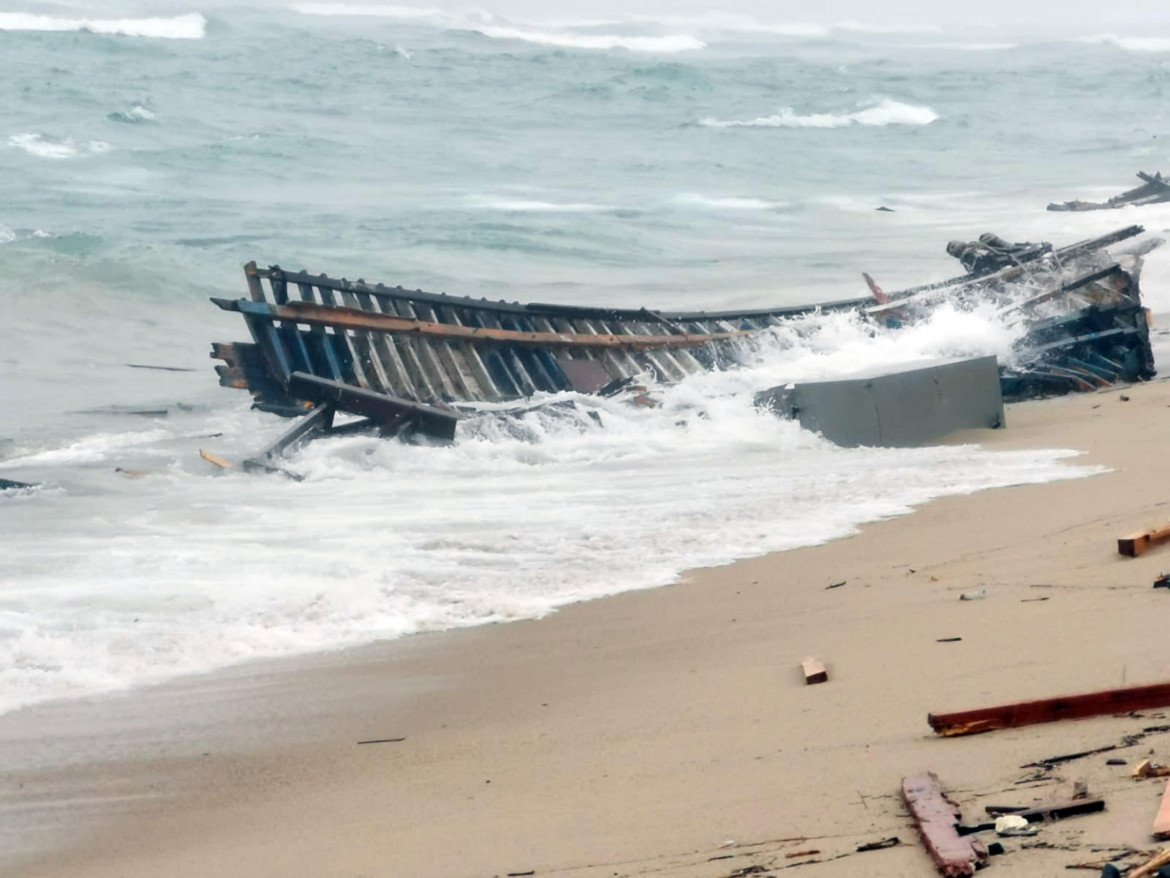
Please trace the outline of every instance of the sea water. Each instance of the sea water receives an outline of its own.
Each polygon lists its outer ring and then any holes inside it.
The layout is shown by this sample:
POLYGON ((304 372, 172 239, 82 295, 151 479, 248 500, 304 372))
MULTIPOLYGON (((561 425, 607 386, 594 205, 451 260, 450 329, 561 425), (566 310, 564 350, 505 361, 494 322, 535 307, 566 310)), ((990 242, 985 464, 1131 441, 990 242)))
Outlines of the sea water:
MULTIPOLYGON (((975 446, 843 450, 751 406, 758 389, 934 357, 993 353, 1008 360, 1019 332, 988 307, 942 307, 924 324, 880 330, 846 314, 803 316, 743 350, 738 366, 657 389, 658 409, 632 408, 618 400, 577 397, 578 408, 481 421, 446 448, 355 436, 314 442, 289 461, 304 482, 214 469, 198 449, 238 460, 280 434, 288 423, 250 409, 247 393, 219 387, 208 356, 210 342, 247 339, 243 322, 208 303, 208 296, 243 296, 245 261, 495 299, 661 308, 749 308, 864 296, 862 270, 890 289, 958 274, 943 245, 992 230, 1011 240, 1070 242, 1137 221, 1158 232, 1170 223, 1165 207, 1083 214, 1045 213, 1048 201, 1105 198, 1135 183, 1133 171, 1166 168, 1170 41, 1155 33, 1025 32, 883 22, 790 22, 723 13, 573 19, 370 4, 108 6, 40 5, 0 13, 0 476, 41 485, 0 494, 0 711, 54 698, 101 693, 256 658, 336 648, 419 632, 541 616, 568 602, 673 583, 685 569, 831 540, 942 495, 1089 475, 1068 450, 989 452, 975 446)), ((1167 305, 1166 267, 1155 252, 1143 277, 1148 305, 1167 305)))

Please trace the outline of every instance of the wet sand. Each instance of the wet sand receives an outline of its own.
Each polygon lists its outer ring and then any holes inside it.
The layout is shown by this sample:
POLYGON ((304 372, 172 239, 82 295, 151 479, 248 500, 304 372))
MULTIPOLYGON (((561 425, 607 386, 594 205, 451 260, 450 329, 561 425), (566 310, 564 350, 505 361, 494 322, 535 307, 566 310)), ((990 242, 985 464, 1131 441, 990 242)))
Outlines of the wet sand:
POLYGON ((975 822, 986 804, 1028 804, 1066 798, 1078 778, 1108 801, 1108 811, 1047 826, 1036 839, 1010 839, 992 867, 1002 876, 1063 873, 1065 865, 1105 857, 1095 846, 1158 847, 1148 834, 1165 782, 1129 780, 1132 765, 1148 754, 1170 763, 1170 733, 1153 733, 1115 751, 1070 762, 1034 781, 1024 762, 1114 744, 1145 728, 1170 723, 1170 710, 1137 717, 1108 717, 944 740, 930 734, 926 713, 1170 679, 1162 620, 1170 611, 1170 593, 1150 585, 1170 564, 1170 545, 1133 560, 1116 555, 1116 537, 1170 519, 1170 384, 1158 381, 1139 387, 1009 407, 1007 429, 955 437, 997 448, 1076 448, 1086 453, 1069 463, 1110 468, 1090 478, 947 498, 838 542, 691 573, 680 585, 574 605, 542 620, 428 635, 314 659, 261 663, 112 698, 48 705, 0 717, 1 872, 13 876, 500 876, 529 873, 580 878, 644 875, 723 878, 758 864, 769 872, 814 859, 799 875, 936 875, 897 796, 902 776, 932 768, 975 822), (806 687, 798 663, 811 654, 828 662, 830 682, 806 687), (903 843, 888 850, 853 854, 857 845, 893 835, 903 843), (959 593, 981 589, 986 599, 960 602, 959 593))

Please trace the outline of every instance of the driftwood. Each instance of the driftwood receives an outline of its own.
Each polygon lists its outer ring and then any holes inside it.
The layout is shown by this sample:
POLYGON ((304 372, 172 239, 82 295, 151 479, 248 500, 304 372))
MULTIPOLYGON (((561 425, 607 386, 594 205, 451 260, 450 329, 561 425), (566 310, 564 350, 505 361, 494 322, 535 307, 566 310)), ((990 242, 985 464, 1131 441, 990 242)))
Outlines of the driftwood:
POLYGON ((1154 822, 1152 832, 1153 836, 1159 839, 1163 839, 1170 838, 1170 782, 1168 782, 1154 822))
POLYGON ((1170 683, 1155 684, 1031 701, 1013 703, 994 707, 942 714, 928 714, 928 722, 935 732, 946 737, 951 737, 1054 721, 1128 712, 1170 705, 1170 683))
POLYGON ((982 842, 975 838, 960 836, 956 826, 961 816, 960 808, 941 789, 937 776, 932 771, 921 775, 904 779, 902 785, 903 798, 914 820, 927 851, 945 878, 956 878, 973 875, 976 868, 986 863, 989 854, 982 842))
POLYGON ((1163 866, 1170 864, 1170 849, 1165 849, 1145 863, 1128 873, 1127 878, 1146 878, 1154 873, 1163 866))

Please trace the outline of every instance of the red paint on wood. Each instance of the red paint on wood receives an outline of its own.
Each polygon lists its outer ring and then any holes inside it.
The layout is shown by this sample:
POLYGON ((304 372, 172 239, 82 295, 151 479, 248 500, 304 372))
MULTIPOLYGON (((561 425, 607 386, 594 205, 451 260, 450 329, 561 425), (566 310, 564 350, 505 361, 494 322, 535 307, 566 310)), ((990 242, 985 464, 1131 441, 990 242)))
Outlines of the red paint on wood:
POLYGON ((1032 701, 1018 702, 994 707, 942 714, 928 714, 928 722, 934 731, 944 735, 953 736, 1062 720, 1088 717, 1170 706, 1170 682, 1111 690, 1032 701))
POLYGON ((988 855, 985 846, 975 836, 959 836, 956 826, 961 818, 960 808, 941 789, 937 776, 932 771, 920 775, 904 779, 902 785, 903 798, 914 819, 927 851, 946 878, 962 878, 973 875, 977 866, 986 862, 988 855))

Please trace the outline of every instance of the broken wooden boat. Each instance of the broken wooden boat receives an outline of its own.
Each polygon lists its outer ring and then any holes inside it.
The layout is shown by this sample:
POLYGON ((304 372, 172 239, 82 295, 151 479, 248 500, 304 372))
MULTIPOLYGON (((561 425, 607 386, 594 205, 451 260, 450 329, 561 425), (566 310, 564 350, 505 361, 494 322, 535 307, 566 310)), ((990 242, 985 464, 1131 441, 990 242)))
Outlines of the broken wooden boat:
POLYGON ((1058 203, 1050 203, 1047 207, 1048 211, 1075 212, 1120 208, 1128 205, 1141 206, 1170 201, 1170 181, 1166 181, 1159 171, 1152 175, 1140 171, 1136 174, 1143 184, 1111 198, 1104 202, 1090 202, 1075 200, 1058 203))
POLYGON ((1029 325, 1016 364, 1002 372, 1006 398, 1088 390, 1119 380, 1140 380, 1154 375, 1147 323, 1137 284, 1140 254, 1126 267, 1108 255, 1105 249, 1144 230, 1136 226, 1056 250, 1049 245, 1006 245, 994 235, 992 258, 966 259, 967 275, 886 295, 874 286, 874 296, 806 306, 730 311, 668 311, 507 302, 420 291, 249 264, 244 268, 249 297, 211 301, 243 318, 252 341, 212 345, 221 385, 249 390, 258 409, 289 417, 309 415, 263 455, 247 463, 264 470, 286 449, 323 431, 376 429, 385 435, 421 435, 451 441, 461 419, 524 405, 536 394, 566 391, 611 395, 644 383, 670 384, 695 373, 737 365, 742 346, 752 337, 813 311, 853 310, 886 325, 920 318, 943 300, 1004 299, 1004 313, 1029 325), (358 421, 334 426, 337 411, 359 417, 358 421))

